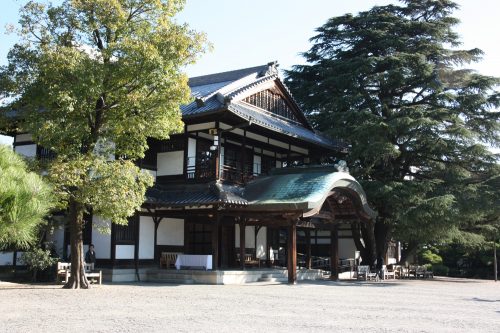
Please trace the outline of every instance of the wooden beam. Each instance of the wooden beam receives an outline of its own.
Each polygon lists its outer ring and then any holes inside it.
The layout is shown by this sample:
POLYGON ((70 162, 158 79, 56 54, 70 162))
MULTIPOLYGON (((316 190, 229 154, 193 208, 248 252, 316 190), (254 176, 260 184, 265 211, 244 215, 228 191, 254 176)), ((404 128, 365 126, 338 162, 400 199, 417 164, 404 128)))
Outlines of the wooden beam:
POLYGON ((338 240, 338 227, 337 225, 333 225, 331 231, 331 254, 330 262, 331 270, 331 274, 330 279, 336 281, 338 280, 339 274, 339 261, 338 240))
POLYGON ((288 267, 288 284, 297 284, 297 258, 296 235, 296 222, 292 221, 288 229, 288 261, 287 265, 288 267))
POLYGON ((212 257, 213 269, 217 270, 220 266, 219 265, 219 233, 220 219, 218 214, 215 214, 217 215, 213 218, 212 233, 212 257))
POLYGON ((245 234, 246 224, 243 218, 239 224, 240 234, 240 267, 243 271, 245 268, 245 234))

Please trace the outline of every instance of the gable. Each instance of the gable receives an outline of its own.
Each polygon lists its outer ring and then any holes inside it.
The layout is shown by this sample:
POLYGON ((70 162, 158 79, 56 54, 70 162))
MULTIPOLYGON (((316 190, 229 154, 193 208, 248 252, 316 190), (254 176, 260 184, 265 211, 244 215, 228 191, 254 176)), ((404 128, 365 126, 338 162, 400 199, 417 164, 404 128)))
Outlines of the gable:
POLYGON ((259 108, 270 112, 279 116, 284 117, 295 122, 299 122, 299 121, 292 108, 286 100, 282 95, 277 89, 267 89, 258 92, 243 99, 243 101, 259 108))
POLYGON ((311 130, 311 127, 301 110, 281 81, 276 77, 271 78, 263 82, 260 82, 252 86, 248 86, 229 94, 232 102, 236 102, 242 104, 248 104, 265 112, 269 116, 275 116, 284 120, 288 121, 311 130))

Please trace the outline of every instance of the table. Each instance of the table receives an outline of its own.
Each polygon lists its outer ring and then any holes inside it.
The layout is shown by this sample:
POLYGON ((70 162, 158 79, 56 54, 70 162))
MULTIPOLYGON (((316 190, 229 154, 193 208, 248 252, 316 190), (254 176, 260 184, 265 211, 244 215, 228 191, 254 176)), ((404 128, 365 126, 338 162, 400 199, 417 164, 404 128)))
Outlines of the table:
POLYGON ((175 266, 178 271, 182 267, 192 267, 203 268, 206 270, 212 270, 212 255, 195 255, 179 254, 175 263, 175 266))

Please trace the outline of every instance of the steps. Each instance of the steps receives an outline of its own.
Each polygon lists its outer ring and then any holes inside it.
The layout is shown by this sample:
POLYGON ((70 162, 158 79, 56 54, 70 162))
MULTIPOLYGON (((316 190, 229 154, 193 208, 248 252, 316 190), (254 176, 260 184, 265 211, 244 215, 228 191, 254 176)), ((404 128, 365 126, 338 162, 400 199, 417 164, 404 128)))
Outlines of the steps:
POLYGON ((149 282, 159 283, 180 284, 193 284, 194 282, 193 277, 192 279, 192 274, 186 273, 188 274, 171 273, 167 271, 166 272, 160 271, 148 271, 145 279, 149 282))
POLYGON ((275 272, 271 273, 263 273, 261 277, 258 280, 258 282, 288 282, 288 278, 281 272, 275 272))

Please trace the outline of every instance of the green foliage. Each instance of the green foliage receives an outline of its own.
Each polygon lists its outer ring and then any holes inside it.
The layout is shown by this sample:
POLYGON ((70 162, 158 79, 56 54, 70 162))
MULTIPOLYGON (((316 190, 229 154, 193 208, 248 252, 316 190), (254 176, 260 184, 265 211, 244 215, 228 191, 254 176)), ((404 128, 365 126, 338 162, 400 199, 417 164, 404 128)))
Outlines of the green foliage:
POLYGON ((40 176, 32 172, 28 172, 25 162, 7 146, 0 145, 0 249, 8 247, 21 248, 26 248, 36 240, 37 231, 39 226, 44 223, 44 219, 54 205, 55 200, 52 194, 52 188, 42 180, 40 176))
POLYGON ((50 250, 45 250, 41 248, 36 247, 27 251, 22 254, 20 259, 23 264, 27 265, 29 269, 33 271, 37 270, 40 271, 44 270, 48 268, 56 263, 58 259, 51 257, 51 253, 50 250))
POLYGON ((448 276, 449 272, 449 268, 447 266, 440 264, 433 264, 432 267, 432 271, 435 276, 448 276))
POLYGON ((433 252, 429 249, 426 249, 420 253, 421 258, 423 259, 424 263, 435 264, 442 264, 443 261, 442 257, 438 254, 433 252))
POLYGON ((69 160, 58 158, 51 166, 49 170, 49 178, 56 186, 60 198, 67 203, 72 200, 92 208, 94 214, 104 219, 108 219, 118 224, 127 224, 127 218, 140 208, 145 199, 144 194, 147 188, 153 184, 153 178, 147 173, 142 171, 130 161, 123 160, 109 161, 93 154, 69 160))
POLYGON ((317 35, 310 40, 315 44, 304 55, 309 64, 296 66, 287 73, 286 83, 317 129, 350 141, 352 148, 348 157, 351 171, 364 187, 370 203, 379 213, 378 223, 382 223, 398 239, 416 244, 451 239, 466 229, 475 234, 478 229, 498 223, 499 177, 498 157, 491 153, 487 146, 499 147, 499 94, 495 89, 499 82, 498 78, 481 75, 462 66, 479 60, 482 54, 479 49, 461 50, 459 37, 452 29, 459 21, 450 15, 458 6, 449 0, 404 0, 402 4, 375 7, 368 11, 331 18, 317 30, 317 35))

